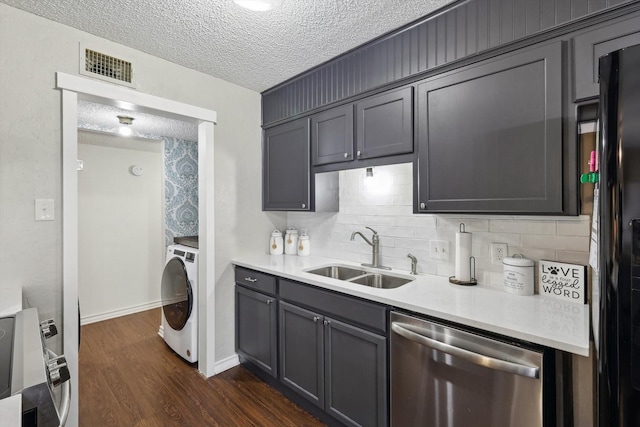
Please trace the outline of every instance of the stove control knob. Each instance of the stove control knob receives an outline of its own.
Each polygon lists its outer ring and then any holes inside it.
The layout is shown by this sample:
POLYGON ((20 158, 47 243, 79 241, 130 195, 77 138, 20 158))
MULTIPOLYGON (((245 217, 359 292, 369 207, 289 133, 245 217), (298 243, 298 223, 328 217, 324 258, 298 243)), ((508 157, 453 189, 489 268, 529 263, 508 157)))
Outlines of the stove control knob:
POLYGON ((54 386, 58 386, 66 381, 70 380, 70 374, 65 357, 62 355, 49 360, 47 363, 47 369, 50 383, 54 386))
POLYGON ((47 320, 40 322, 40 326, 42 335, 45 339, 48 339, 58 334, 57 328, 55 324, 54 319, 47 319, 47 320))

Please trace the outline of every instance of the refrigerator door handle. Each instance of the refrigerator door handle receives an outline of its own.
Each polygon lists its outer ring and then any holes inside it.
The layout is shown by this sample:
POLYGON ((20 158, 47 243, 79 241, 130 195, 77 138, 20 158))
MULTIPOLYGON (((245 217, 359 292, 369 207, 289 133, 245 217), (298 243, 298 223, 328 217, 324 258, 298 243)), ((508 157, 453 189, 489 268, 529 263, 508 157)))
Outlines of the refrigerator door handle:
POLYGON ((480 354, 430 338, 420 333, 421 329, 413 325, 393 321, 391 327, 392 331, 410 340, 427 347, 443 352, 447 353, 453 356, 467 361, 471 363, 491 369, 535 379, 539 378, 540 367, 529 366, 511 362, 480 354))

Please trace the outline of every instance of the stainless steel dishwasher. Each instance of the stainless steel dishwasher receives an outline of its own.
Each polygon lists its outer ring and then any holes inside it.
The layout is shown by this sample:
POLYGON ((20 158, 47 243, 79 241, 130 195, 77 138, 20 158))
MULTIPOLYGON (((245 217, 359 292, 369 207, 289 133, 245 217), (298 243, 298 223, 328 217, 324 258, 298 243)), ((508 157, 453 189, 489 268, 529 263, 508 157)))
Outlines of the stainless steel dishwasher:
POLYGON ((391 316, 391 427, 421 426, 426 427, 458 427, 473 426, 514 427, 543 426, 543 352, 533 351, 465 331, 392 311, 391 316))

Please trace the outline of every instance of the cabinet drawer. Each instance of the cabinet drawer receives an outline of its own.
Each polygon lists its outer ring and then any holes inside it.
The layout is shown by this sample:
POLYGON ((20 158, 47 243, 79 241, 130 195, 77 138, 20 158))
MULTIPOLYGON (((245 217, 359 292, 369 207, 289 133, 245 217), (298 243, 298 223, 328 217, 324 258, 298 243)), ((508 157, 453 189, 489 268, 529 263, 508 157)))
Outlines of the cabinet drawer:
POLYGON ((284 279, 280 279, 280 298, 287 301, 297 303, 318 310, 324 314, 329 315, 359 324, 374 330, 386 333, 387 329, 387 322, 386 315, 387 309, 385 306, 360 300, 355 298, 337 294, 310 286, 284 279))
POLYGON ((252 270, 237 266, 236 265, 235 274, 235 282, 256 290, 272 295, 276 295, 276 277, 252 270))

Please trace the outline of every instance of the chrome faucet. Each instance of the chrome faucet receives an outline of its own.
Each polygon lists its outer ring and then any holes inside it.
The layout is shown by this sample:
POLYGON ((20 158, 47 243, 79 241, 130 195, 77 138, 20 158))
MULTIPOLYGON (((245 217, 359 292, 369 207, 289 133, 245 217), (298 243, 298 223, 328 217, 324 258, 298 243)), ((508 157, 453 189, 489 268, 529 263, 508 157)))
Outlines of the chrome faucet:
POLYGON ((406 256, 411 260, 411 270, 410 274, 415 275, 417 275, 417 265, 418 261, 416 257, 410 253, 406 256))
POLYGON ((382 269, 390 270, 390 267, 381 266, 379 262, 379 243, 380 241, 378 233, 370 227, 365 227, 373 232, 372 240, 370 240, 366 237, 359 231, 354 231, 351 236, 350 240, 354 241, 356 235, 360 235, 365 242, 373 247, 372 262, 371 264, 362 263, 363 267, 364 266, 382 269))

